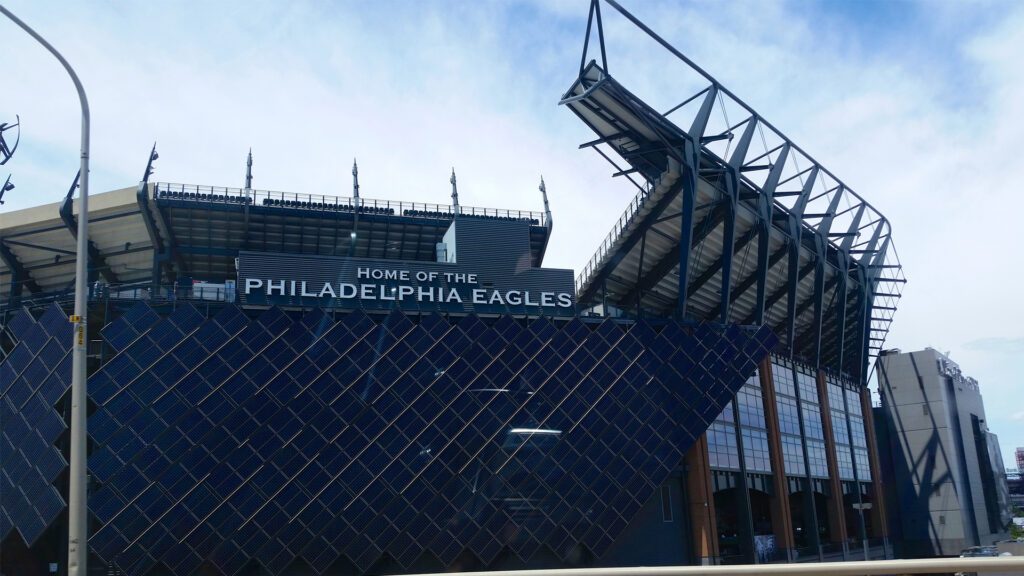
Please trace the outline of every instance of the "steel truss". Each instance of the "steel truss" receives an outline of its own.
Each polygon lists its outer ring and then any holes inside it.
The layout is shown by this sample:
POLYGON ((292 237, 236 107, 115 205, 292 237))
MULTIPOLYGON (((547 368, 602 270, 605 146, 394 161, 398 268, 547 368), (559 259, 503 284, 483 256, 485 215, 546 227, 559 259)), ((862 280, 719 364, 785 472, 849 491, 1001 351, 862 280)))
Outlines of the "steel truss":
POLYGON ((592 0, 578 78, 561 99, 599 137, 580 146, 594 149, 640 191, 576 282, 581 305, 606 303, 629 315, 669 315, 687 320, 770 325, 781 337, 788 352, 817 366, 866 379, 869 361, 883 346, 905 279, 892 239, 890 223, 873 206, 692 61, 613 0, 592 0), (602 5, 609 6, 671 54, 700 88, 661 114, 610 76, 602 5))

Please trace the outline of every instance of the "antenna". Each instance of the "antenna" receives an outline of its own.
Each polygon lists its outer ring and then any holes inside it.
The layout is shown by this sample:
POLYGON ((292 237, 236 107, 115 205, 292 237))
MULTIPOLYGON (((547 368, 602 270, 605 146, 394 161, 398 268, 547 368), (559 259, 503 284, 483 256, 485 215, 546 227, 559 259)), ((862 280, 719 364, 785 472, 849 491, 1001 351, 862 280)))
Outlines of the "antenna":
POLYGON ((549 229, 552 228, 552 217, 550 209, 549 204, 545 183, 542 174, 541 177, 539 188, 542 194, 545 214, 545 224, 549 229))
POLYGON ((247 159, 247 165, 245 181, 245 187, 244 187, 247 192, 251 190, 252 186, 252 165, 253 161, 252 156, 251 147, 250 147, 247 159))
POLYGON ((457 189, 456 178, 454 167, 452 170, 450 181, 452 185, 452 192, 451 196, 453 201, 453 214, 457 217, 459 213, 459 202, 457 189))
POLYGON ((357 163, 354 157, 352 170, 353 182, 353 198, 357 200, 358 205, 359 194, 358 171, 357 163))

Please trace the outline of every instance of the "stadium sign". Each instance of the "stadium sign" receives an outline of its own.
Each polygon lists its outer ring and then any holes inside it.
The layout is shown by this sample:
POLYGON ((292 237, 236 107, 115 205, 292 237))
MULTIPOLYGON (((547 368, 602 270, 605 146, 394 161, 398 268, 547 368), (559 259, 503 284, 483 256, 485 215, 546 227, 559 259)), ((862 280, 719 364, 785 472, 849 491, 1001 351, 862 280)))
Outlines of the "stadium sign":
POLYGON ((404 261, 244 252, 239 255, 237 284, 240 300, 246 304, 267 304, 371 309, 436 310, 446 312, 511 313, 575 316, 575 298, 572 270, 531 268, 515 273, 507 270, 469 271, 454 263, 404 261))

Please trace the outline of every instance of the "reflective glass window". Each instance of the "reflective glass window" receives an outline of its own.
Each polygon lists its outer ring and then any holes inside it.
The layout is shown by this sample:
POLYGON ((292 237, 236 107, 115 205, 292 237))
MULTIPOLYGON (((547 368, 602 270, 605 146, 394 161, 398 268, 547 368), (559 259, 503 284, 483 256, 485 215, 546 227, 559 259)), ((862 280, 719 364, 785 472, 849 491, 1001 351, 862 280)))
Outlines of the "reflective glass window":
POLYGON ((748 381, 748 384, 743 386, 737 396, 740 415, 740 423, 744 426, 748 426, 761 429, 765 429, 765 422, 764 407, 761 388, 757 384, 751 385, 748 381))
POLYGON ((857 472, 858 479, 863 482, 871 481, 872 477, 868 458, 869 458, 867 449, 854 447, 853 451, 857 472))
POLYGON ((833 410, 831 412, 833 435, 834 441, 838 444, 844 444, 848 445, 850 441, 848 431, 845 414, 841 411, 833 410))
POLYGON ((797 375, 801 402, 807 402, 818 403, 818 398, 817 383, 814 376, 799 371, 797 375))
POLYGON ((852 442, 853 446, 858 447, 867 448, 867 444, 865 432, 865 425, 863 419, 850 415, 850 424, 852 431, 852 442))
POLYGON ((824 439, 821 417, 819 407, 812 404, 806 405, 801 401, 801 408, 803 416, 805 435, 809 438, 824 439))
POLYGON ((739 461, 735 431, 734 427, 730 424, 715 422, 707 429, 707 434, 709 461, 711 468, 739 469, 739 461))
POLYGON ((828 468, 826 456, 825 445, 823 441, 808 439, 806 441, 808 456, 808 463, 810 467, 810 472, 813 477, 828 478, 828 468))
POLYGON ((854 478, 852 457, 849 445, 836 444, 836 452, 839 475, 840 479, 847 480, 853 480, 854 478))
POLYGON ((777 396, 776 401, 778 413, 780 433, 798 435, 800 434, 799 417, 797 410, 797 404, 796 399, 779 396, 777 396))
POLYGON ((857 391, 847 389, 845 392, 847 401, 847 406, 848 412, 852 415, 863 416, 862 411, 860 395, 857 391))
POLYGON ((765 431, 746 428, 742 428, 745 463, 748 471, 757 472, 771 472, 771 466, 767 435, 765 431))
POLYGON ((844 403, 844 390, 837 384, 830 382, 827 385, 830 409, 834 411, 845 412, 844 403))
POLYGON ((732 402, 729 402, 718 416, 715 421, 721 422, 725 422, 734 423, 734 414, 732 404, 732 402))
POLYGON ((793 377, 793 373, 790 367, 777 363, 773 363, 772 368, 772 373, 774 385, 777 394, 791 396, 795 396, 793 377))
POLYGON ((795 436, 784 434, 781 437, 784 460, 784 467, 786 474, 803 476, 806 472, 802 447, 800 436, 795 436))

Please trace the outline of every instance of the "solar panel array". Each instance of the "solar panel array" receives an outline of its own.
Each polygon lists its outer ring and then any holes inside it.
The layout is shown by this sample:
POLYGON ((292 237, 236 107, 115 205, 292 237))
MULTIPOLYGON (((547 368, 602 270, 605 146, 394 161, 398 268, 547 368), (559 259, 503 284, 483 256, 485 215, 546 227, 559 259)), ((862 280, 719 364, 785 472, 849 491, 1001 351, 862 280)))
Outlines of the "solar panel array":
POLYGON ((274 307, 251 321, 240 309, 229 306, 208 320, 188 305, 161 319, 141 305, 102 333, 120 352, 89 379, 90 397, 98 405, 88 424, 95 446, 88 465, 97 484, 88 505, 98 528, 89 540, 93 553, 129 574, 143 574, 158 566, 176 573, 191 573, 208 564, 231 576, 255 561, 275 574, 300 561, 316 572, 369 570, 384 557, 406 568, 423 556, 448 567, 468 551, 486 566, 504 552, 527 560, 543 545, 568 562, 587 552, 600 557, 662 483, 776 342, 772 331, 685 329, 678 324, 586 325, 578 319, 558 324, 542 317, 527 324, 505 316, 487 324, 473 315, 452 321, 435 314, 414 321, 397 311, 378 322, 357 311, 335 320, 321 310, 294 319, 274 307))
POLYGON ((54 305, 37 321, 24 309, 15 314, 8 326, 17 343, 0 365, 0 496, 0 541, 16 530, 27 545, 31 546, 57 518, 67 504, 52 484, 66 467, 67 463, 55 443, 66 428, 64 420, 55 407, 70 387, 72 357, 70 352, 74 327, 59 307, 54 305))

